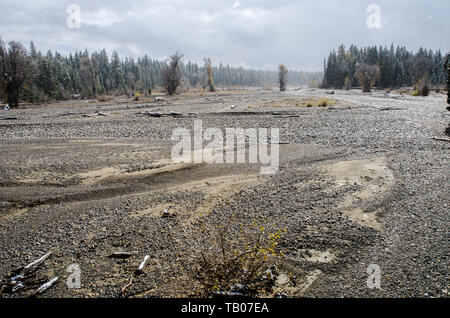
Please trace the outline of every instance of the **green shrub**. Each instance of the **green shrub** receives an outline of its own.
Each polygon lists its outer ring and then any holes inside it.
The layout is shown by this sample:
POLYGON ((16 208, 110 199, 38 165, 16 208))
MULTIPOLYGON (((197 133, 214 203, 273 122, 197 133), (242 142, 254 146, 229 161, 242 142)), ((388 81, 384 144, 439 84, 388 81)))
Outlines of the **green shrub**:
POLYGON ((247 296, 255 296, 261 292, 270 292, 275 280, 275 273, 269 275, 266 271, 274 265, 274 257, 284 256, 278 248, 278 244, 285 229, 271 231, 260 225, 254 224, 245 226, 241 224, 239 229, 229 225, 201 225, 201 232, 195 235, 197 243, 193 244, 195 248, 194 266, 192 274, 194 279, 203 287, 204 296, 221 295, 238 291, 247 296))

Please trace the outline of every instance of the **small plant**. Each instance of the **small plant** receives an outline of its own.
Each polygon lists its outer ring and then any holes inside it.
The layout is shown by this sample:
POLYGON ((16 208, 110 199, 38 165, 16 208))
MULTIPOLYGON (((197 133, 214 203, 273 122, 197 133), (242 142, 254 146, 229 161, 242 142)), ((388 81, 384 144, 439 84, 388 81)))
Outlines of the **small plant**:
POLYGON ((212 229, 208 229, 205 225, 201 225, 201 237, 205 243, 197 245, 196 256, 194 260, 194 279, 200 283, 203 288, 205 295, 232 295, 236 293, 246 296, 254 296, 261 292, 270 292, 275 281, 275 271, 269 269, 273 268, 272 258, 283 254, 278 249, 278 244, 285 229, 270 232, 263 226, 255 224, 246 226, 241 224, 239 229, 234 229, 229 225, 225 226, 217 225, 212 229))
POLYGON ((101 95, 96 99, 100 102, 105 102, 109 99, 108 98, 105 94, 103 94, 101 95))
POLYGON ((135 92, 133 96, 134 101, 139 101, 141 99, 141 95, 140 92, 135 92))
POLYGON ((327 98, 322 98, 318 100, 317 105, 319 107, 325 107, 334 105, 335 101, 331 99, 327 98))

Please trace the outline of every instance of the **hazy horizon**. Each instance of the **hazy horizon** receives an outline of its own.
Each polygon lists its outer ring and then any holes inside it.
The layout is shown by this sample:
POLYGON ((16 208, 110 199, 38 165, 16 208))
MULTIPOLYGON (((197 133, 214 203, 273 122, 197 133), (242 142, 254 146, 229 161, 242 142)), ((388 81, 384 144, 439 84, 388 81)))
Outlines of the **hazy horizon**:
POLYGON ((115 50, 123 57, 138 57, 146 54, 155 59, 162 59, 180 50, 188 61, 202 63, 203 57, 211 57, 214 65, 220 64, 257 69, 275 69, 280 62, 293 70, 321 71, 324 58, 340 45, 376 46, 403 46, 415 52, 421 46, 428 49, 441 50, 443 54, 450 50, 448 38, 450 28, 445 15, 450 7, 447 1, 435 0, 433 5, 425 1, 348 1, 342 5, 329 0, 319 2, 282 0, 276 3, 269 1, 242 0, 196 1, 136 1, 125 3, 115 0, 102 3, 95 1, 23 1, 1 0, 0 4, 3 14, 0 22, 1 36, 4 41, 17 40, 28 46, 32 40, 38 50, 45 52, 49 49, 65 54, 86 49, 90 51, 105 49, 110 53, 115 50), (367 20, 377 12, 369 4, 375 4, 379 11, 379 25, 368 25, 367 20), (76 24, 76 12, 67 9, 80 8, 80 25, 76 24))

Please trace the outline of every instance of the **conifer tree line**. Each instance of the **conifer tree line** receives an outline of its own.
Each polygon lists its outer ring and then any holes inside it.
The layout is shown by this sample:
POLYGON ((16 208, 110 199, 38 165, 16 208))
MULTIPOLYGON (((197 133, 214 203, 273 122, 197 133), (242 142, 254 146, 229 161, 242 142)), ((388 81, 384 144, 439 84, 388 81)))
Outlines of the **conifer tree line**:
MULTIPOLYGON (((30 62, 27 79, 20 89, 20 100, 27 102, 39 102, 51 100, 63 100, 78 97, 84 97, 89 98, 104 95, 114 95, 133 94, 134 92, 149 93, 157 87, 164 87, 164 82, 162 75, 166 61, 155 60, 146 55, 137 59, 131 58, 122 58, 115 50, 110 56, 105 50, 90 52, 86 50, 72 53, 65 55, 49 50, 45 53, 37 50, 32 41, 29 48, 22 47, 30 62)), ((187 62, 182 61, 179 66, 182 79, 182 85, 186 88, 201 88, 208 89, 208 72, 212 72, 215 86, 254 86, 275 85, 278 81, 278 70, 257 70, 235 67, 225 66, 221 63, 217 66, 212 66, 209 58, 209 64, 201 65, 189 61, 187 62)), ((319 72, 313 73, 308 72, 290 71, 289 85, 306 85, 313 81, 321 81, 323 74, 319 72)), ((3 80, 0 88, 2 100, 7 101, 6 84, 3 80)), ((3 45, 4 51, 9 51, 6 47, 12 43, 21 46, 20 42, 13 41, 3 45)))
POLYGON ((440 50, 434 51, 421 48, 415 53, 399 46, 395 48, 393 44, 388 48, 380 46, 364 47, 359 48, 353 45, 346 49, 342 44, 337 51, 333 50, 324 62, 324 78, 322 84, 323 88, 330 87, 340 89, 344 87, 357 86, 360 84, 355 73, 358 65, 377 65, 379 72, 376 81, 375 86, 380 88, 399 87, 408 87, 416 85, 419 82, 424 80, 428 81, 434 86, 442 86, 446 83, 447 74, 443 67, 443 61, 444 57, 440 50))

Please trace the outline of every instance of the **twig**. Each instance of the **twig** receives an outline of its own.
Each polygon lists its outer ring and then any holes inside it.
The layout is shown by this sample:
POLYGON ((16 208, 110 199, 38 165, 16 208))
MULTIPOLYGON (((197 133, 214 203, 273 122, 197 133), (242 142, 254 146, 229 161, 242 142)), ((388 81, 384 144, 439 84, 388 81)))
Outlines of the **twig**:
POLYGON ((130 277, 129 283, 125 286, 122 289, 120 295, 120 297, 124 297, 124 294, 126 290, 127 289, 132 285, 134 276, 134 273, 132 273, 130 277))
POLYGON ((443 138, 433 137, 432 139, 440 141, 450 142, 450 139, 443 138))

